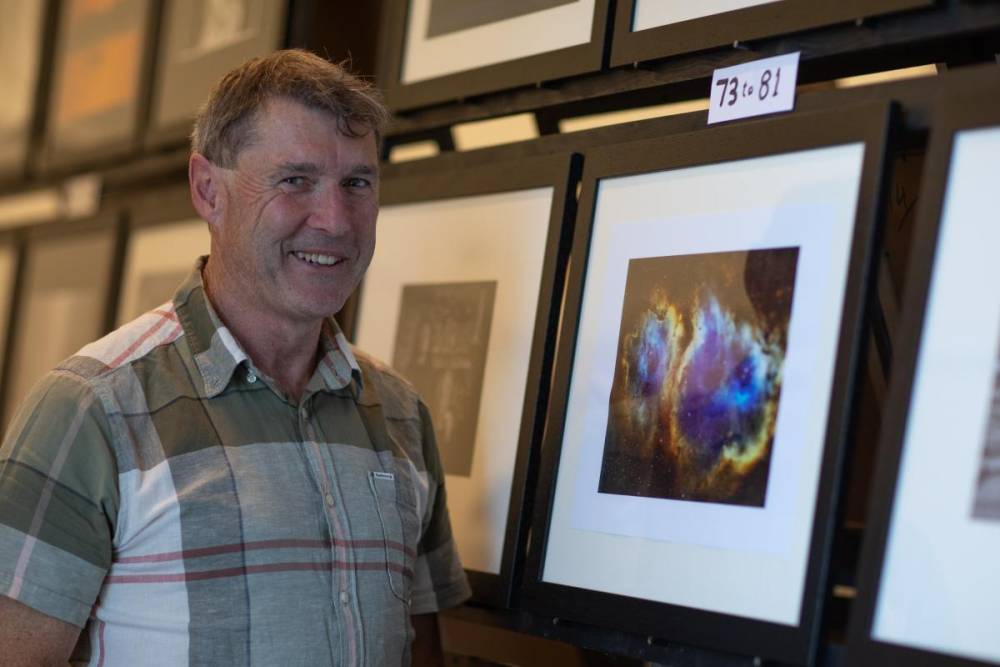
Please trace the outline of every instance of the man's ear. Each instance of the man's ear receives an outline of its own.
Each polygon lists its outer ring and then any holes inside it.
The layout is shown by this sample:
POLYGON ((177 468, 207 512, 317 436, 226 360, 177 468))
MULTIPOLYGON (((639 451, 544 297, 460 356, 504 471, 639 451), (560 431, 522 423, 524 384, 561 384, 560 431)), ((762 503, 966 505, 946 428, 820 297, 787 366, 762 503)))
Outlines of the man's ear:
POLYGON ((216 167, 205 157, 198 153, 192 153, 189 162, 189 179, 191 198, 194 208, 201 217, 208 222, 211 228, 215 229, 221 220, 223 207, 221 175, 216 167))

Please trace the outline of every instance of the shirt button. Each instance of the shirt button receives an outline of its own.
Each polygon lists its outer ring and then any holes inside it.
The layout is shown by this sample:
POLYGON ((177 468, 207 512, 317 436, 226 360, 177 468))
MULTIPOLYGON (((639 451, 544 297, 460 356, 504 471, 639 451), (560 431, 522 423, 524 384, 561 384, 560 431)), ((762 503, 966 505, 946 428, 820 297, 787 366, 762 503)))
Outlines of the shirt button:
POLYGON ((252 384, 253 383, 257 382, 257 377, 253 372, 249 372, 247 376, 247 381, 252 384))
POLYGON ((326 504, 329 508, 333 508, 334 504, 334 499, 332 495, 328 493, 324 495, 324 497, 326 504))
POLYGON ((342 604, 349 604, 350 600, 350 594, 346 590, 340 592, 339 598, 342 604))
POLYGON ((302 419, 307 420, 308 420, 309 416, 309 412, 308 408, 304 407, 303 406, 300 410, 300 415, 302 419))

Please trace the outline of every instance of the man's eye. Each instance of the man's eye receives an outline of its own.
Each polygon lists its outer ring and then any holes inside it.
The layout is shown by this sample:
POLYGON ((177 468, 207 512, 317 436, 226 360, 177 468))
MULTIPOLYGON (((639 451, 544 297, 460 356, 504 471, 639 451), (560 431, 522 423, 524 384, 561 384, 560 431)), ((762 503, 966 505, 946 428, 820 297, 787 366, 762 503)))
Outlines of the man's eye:
POLYGON ((301 176, 291 176, 283 179, 282 183, 295 187, 300 187, 305 185, 305 178, 301 176))
POLYGON ((354 188, 365 188, 370 186, 370 182, 366 179, 360 178, 347 178, 343 183, 345 187, 354 188))

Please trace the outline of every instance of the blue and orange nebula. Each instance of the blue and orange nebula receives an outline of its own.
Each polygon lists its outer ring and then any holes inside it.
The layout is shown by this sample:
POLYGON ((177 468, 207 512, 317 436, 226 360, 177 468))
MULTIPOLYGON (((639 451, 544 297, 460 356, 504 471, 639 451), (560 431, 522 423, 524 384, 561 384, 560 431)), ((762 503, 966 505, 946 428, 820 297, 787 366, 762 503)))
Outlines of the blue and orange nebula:
POLYGON ((782 249, 634 260, 630 263, 617 366, 611 396, 608 426, 599 492, 757 506, 764 506, 780 391, 797 249, 782 249))

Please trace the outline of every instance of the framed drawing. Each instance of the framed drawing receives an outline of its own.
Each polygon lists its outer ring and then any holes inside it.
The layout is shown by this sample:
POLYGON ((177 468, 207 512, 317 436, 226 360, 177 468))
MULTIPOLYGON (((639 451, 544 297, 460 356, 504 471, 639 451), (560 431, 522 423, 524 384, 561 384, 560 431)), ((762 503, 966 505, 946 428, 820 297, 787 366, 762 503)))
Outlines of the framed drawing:
POLYGON ((0 15, 3 19, 0 23, 0 90, 4 91, 4 103, 0 105, 0 178, 21 175, 25 167, 34 116, 44 36, 46 2, 21 2, 17 0, 0 0, 0 15))
POLYGON ((287 3, 283 0, 175 0, 164 5, 163 27, 157 60, 147 137, 149 143, 160 144, 185 140, 190 131, 194 116, 216 81, 231 69, 249 58, 265 54, 281 47, 284 39, 287 3))
POLYGON ((394 112, 593 71, 601 69, 609 7, 609 0, 509 0, 502 2, 487 0, 389 0, 380 38, 385 50, 385 59, 381 65, 381 87, 386 90, 387 102, 394 112))
POLYGON ((144 104, 147 85, 153 29, 156 17, 151 0, 67 0, 61 4, 45 142, 44 163, 47 170, 62 169, 68 164, 94 160, 126 152, 134 147, 139 121, 145 111, 144 104))
POLYGON ((890 107, 880 104, 762 121, 598 149, 587 154, 562 327, 525 582, 525 609, 540 614, 738 654, 799 664, 808 663, 814 653, 844 437, 847 432, 873 251, 890 107))
POLYGON ((1000 147, 1000 91, 994 86, 991 96, 954 98, 941 102, 934 117, 900 330, 902 334, 895 357, 893 385, 887 405, 861 563, 858 592, 848 644, 849 665, 966 666, 1000 664, 1000 642, 995 611, 1000 592, 1000 429, 1000 266, 993 257, 1000 235, 993 194, 1000 172, 995 158, 1000 147))
POLYGON ((15 294, 18 264, 18 247, 13 232, 0 233, 0 396, 2 396, 3 376, 9 330, 11 326, 11 311, 15 294))
POLYGON ((116 320, 119 326, 171 300, 175 291, 187 277, 198 257, 209 254, 210 238, 206 222, 197 215, 191 202, 189 189, 186 185, 146 194, 130 211, 129 226, 116 320))
POLYGON ((431 411, 445 473, 454 537, 478 601, 507 606, 519 576, 527 526, 521 508, 530 506, 533 484, 529 471, 541 437, 565 265, 569 224, 565 215, 574 203, 576 168, 570 157, 547 157, 502 164, 388 180, 383 185, 377 253, 361 287, 355 339, 360 349, 389 362, 413 382, 431 411))
POLYGON ((56 223, 29 229, 23 257, 24 267, 10 344, 12 348, 3 388, 3 429, 9 421, 19 403, 41 376, 88 343, 107 332, 118 234, 115 217, 110 216, 77 223, 56 223))
POLYGON ((617 5, 612 43, 611 66, 617 66, 733 44, 737 41, 755 40, 868 17, 933 5, 934 0, 841 0, 837 2, 817 2, 813 0, 703 0, 699 2, 666 2, 662 0, 620 0, 617 5))

